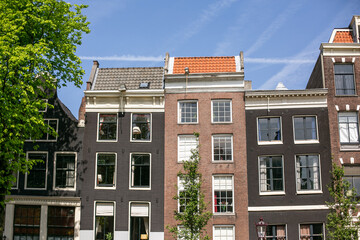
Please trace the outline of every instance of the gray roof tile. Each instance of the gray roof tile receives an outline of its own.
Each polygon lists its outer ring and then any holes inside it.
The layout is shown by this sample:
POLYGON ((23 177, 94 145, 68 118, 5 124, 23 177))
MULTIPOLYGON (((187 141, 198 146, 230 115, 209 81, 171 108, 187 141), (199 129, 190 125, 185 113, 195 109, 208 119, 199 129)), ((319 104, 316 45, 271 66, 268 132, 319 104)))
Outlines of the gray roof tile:
POLYGON ((145 67, 143 68, 99 68, 93 88, 93 90, 118 90, 122 84, 125 84, 126 89, 130 90, 139 89, 140 83, 145 82, 149 82, 150 84, 149 89, 162 89, 162 86, 164 71, 163 67, 145 67))

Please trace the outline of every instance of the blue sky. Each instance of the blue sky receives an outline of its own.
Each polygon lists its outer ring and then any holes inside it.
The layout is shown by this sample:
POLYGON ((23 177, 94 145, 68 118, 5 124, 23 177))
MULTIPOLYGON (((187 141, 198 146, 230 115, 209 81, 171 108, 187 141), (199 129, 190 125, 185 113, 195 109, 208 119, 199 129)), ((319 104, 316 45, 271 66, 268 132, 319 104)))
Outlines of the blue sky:
POLYGON ((245 80, 251 80, 253 89, 274 89, 278 82, 283 82, 288 89, 301 89, 305 87, 319 53, 320 44, 329 40, 333 28, 348 27, 353 15, 360 15, 360 0, 271 0, 153 0, 70 0, 71 3, 82 3, 90 5, 84 12, 90 22, 91 33, 84 36, 81 46, 77 50, 77 54, 82 58, 82 66, 85 71, 82 89, 77 88, 70 84, 59 90, 59 97, 77 118, 80 104, 91 69, 94 60, 98 60, 101 68, 122 67, 155 67, 164 65, 163 59, 167 51, 172 57, 187 56, 236 56, 243 50, 245 58, 245 80))

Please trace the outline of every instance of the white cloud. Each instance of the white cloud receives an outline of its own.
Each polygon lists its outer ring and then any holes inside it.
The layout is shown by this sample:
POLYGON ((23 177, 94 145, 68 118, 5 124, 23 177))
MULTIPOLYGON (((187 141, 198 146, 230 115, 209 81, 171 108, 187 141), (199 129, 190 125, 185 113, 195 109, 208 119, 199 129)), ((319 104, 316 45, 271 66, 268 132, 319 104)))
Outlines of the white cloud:
POLYGON ((256 63, 275 64, 287 64, 291 63, 298 64, 314 63, 314 59, 310 58, 306 59, 307 58, 301 58, 297 59, 293 58, 255 58, 248 57, 246 58, 245 59, 246 63, 256 63))
POLYGON ((139 56, 129 55, 125 55, 119 56, 115 55, 113 56, 80 56, 80 59, 85 60, 93 60, 112 61, 134 61, 151 62, 155 62, 164 61, 164 56, 139 56))

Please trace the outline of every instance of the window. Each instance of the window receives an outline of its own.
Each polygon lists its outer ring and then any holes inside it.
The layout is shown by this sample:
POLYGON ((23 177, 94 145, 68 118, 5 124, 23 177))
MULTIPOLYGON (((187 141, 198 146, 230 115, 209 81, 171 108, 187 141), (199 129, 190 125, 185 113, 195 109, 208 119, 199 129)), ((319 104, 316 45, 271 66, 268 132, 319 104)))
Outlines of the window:
POLYGON ((214 213, 233 213, 234 209, 233 208, 233 176, 214 176, 213 179, 214 202, 214 213))
POLYGON ((262 193, 278 191, 284 191, 283 167, 283 161, 282 156, 261 156, 260 158, 259 156, 260 165, 259 163, 260 169, 260 192, 262 193))
POLYGON ((57 140, 57 136, 55 136, 50 133, 49 134, 50 128, 51 127, 57 134, 58 132, 58 119, 44 119, 44 124, 47 125, 47 132, 44 132, 41 138, 36 140, 37 141, 55 141, 57 140))
POLYGON ((150 141, 151 139, 151 115, 149 114, 132 114, 132 140, 135 141, 139 140, 140 141, 150 141))
POLYGON ((359 137, 358 120, 358 116, 357 112, 342 112, 344 113, 339 113, 338 117, 339 119, 339 125, 340 143, 343 144, 358 144, 359 142, 359 137))
POLYGON ((46 189, 46 182, 47 178, 46 174, 47 170, 47 153, 43 153, 37 152, 39 153, 32 152, 34 153, 28 153, 28 156, 27 156, 29 160, 37 160, 36 164, 33 165, 31 170, 25 175, 26 187, 26 188, 31 189, 46 189))
POLYGON ((286 226, 284 225, 268 225, 266 231, 266 239, 269 240, 286 240, 286 226))
POLYGON ((270 117, 268 118, 259 118, 258 121, 258 136, 259 142, 267 142, 280 141, 282 140, 281 135, 281 128, 280 117, 270 117))
POLYGON ((150 188, 150 154, 131 154, 131 180, 130 187, 133 188, 150 188))
POLYGON ((116 141, 117 137, 117 114, 99 114, 99 118, 98 135, 98 140, 105 140, 116 141))
POLYGON ((318 139, 317 134, 317 124, 316 117, 314 116, 305 116, 303 117, 294 117, 293 121, 294 127, 294 133, 295 141, 307 141, 316 140, 318 139))
POLYGON ((76 154, 74 153, 55 153, 55 163, 56 167, 55 178, 55 188, 75 188, 75 184, 76 164, 76 154))
POLYGON ((131 203, 130 208, 130 240, 150 239, 149 236, 150 231, 149 228, 150 225, 149 220, 149 204, 147 203, 131 203))
POLYGON ((12 182, 11 189, 17 189, 18 187, 19 172, 20 171, 15 171, 11 174, 14 176, 15 180, 15 181, 12 182))
POLYGON ((319 224, 300 224, 300 240, 320 240, 325 239, 323 235, 323 224, 321 223, 319 224))
POLYGON ((335 83, 336 95, 355 95, 355 87, 354 78, 353 65, 351 64, 336 64, 334 65, 335 79, 335 83))
POLYGON ((47 224, 48 224, 47 234, 48 240, 73 240, 74 238, 75 216, 75 208, 73 207, 61 207, 49 206, 48 209, 48 220, 47 224))
POLYGON ((299 191, 316 190, 320 190, 320 173, 319 156, 317 155, 299 155, 297 156, 296 157, 296 168, 297 186, 297 190, 299 191))
POLYGON ((114 239, 114 203, 110 202, 97 202, 95 208, 96 208, 95 212, 96 216, 95 221, 95 239, 98 240, 107 240, 109 234, 111 235, 111 239, 114 239))
POLYGON ((231 100, 212 100, 212 122, 215 123, 229 123, 232 121, 232 117, 231 100))
POLYGON ((40 104, 42 105, 38 107, 38 111, 41 112, 46 112, 47 110, 48 103, 48 99, 42 99, 40 104))
POLYGON ((234 240, 235 238, 235 234, 234 227, 232 226, 214 226, 213 239, 216 240, 234 240))
POLYGON ((347 180, 350 184, 350 189, 355 188, 357 197, 359 200, 360 196, 360 166, 344 166, 344 179, 347 180))
POLYGON ((189 201, 190 201, 190 197, 186 195, 186 193, 184 187, 184 180, 180 178, 178 178, 178 198, 179 196, 178 203, 178 212, 185 212, 186 206, 189 201))
POLYGON ((215 135, 211 138, 213 138, 213 161, 233 161, 232 152, 232 136, 230 135, 215 135))
POLYGON ((31 206, 15 205, 14 216, 14 224, 13 228, 14 240, 24 240, 22 239, 31 240, 39 240, 40 236, 40 222, 41 210, 41 206, 31 206))
POLYGON ((178 162, 189 161, 191 156, 192 156, 191 150, 196 148, 198 144, 198 142, 195 136, 193 135, 179 135, 178 138, 178 162))
POLYGON ((198 121, 198 105, 197 101, 181 101, 178 103, 179 105, 178 119, 179 123, 197 123, 198 121))
POLYGON ((112 153, 98 153, 97 156, 97 164, 96 175, 97 177, 96 182, 96 186, 99 187, 110 187, 114 188, 115 187, 116 177, 116 154, 112 153))

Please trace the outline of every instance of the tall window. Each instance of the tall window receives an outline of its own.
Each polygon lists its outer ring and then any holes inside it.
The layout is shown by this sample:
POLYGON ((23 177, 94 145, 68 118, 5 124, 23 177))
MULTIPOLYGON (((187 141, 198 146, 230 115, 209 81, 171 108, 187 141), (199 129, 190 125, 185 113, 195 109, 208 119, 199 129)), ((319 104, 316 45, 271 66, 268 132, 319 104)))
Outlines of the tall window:
POLYGON ((335 77, 335 83, 336 95, 355 95, 355 87, 354 78, 353 65, 351 64, 336 64, 334 65, 335 77))
POLYGON ((213 161, 231 161, 233 160, 232 153, 232 136, 230 135, 213 135, 213 161))
POLYGON ((234 226, 214 226, 213 239, 216 240, 235 240, 235 235, 234 226))
POLYGON ((75 216, 75 208, 73 207, 61 207, 49 206, 48 209, 48 223, 47 221, 48 227, 47 232, 48 240, 59 240, 57 239, 66 240, 73 240, 74 238, 75 216))
POLYGON ((116 141, 117 137, 117 114, 99 114, 99 118, 98 135, 98 140, 107 140, 116 141))
POLYGON ((150 141, 151 137, 151 115, 149 114, 132 114, 132 140, 149 141, 150 141))
POLYGON ((228 123, 232 121, 231 101, 232 100, 212 100, 212 122, 215 123, 228 123))
POLYGON ((114 239, 114 203, 108 202, 100 203, 102 202, 98 202, 97 201, 96 206, 95 231, 95 239, 98 240, 107 240, 109 235, 111 236, 111 239, 114 239))
POLYGON ((319 224, 300 224, 300 240, 310 240, 308 239, 315 240, 322 240, 324 239, 323 230, 323 224, 321 223, 319 224))
POLYGON ((149 218, 149 204, 147 203, 131 203, 130 208, 130 240, 134 240, 149 239, 149 225, 150 227, 149 218))
POLYGON ((32 166, 32 169, 27 173, 26 174, 26 188, 39 189, 44 189, 46 188, 46 184, 47 176, 46 178, 47 160, 47 153, 37 153, 33 152, 35 153, 28 153, 28 159, 35 160, 37 160, 36 164, 32 166))
POLYGON ((231 213, 234 211, 233 206, 233 176, 213 176, 214 206, 214 213, 231 213))
POLYGON ((340 144, 355 144, 359 143, 359 138, 358 117, 358 113, 356 112, 342 112, 338 114, 339 122, 340 144))
POLYGON ((300 141, 317 140, 317 128, 316 117, 314 116, 305 116, 303 117, 294 117, 293 121, 294 127, 295 142, 296 141, 300 141))
POLYGON ((97 171, 96 175, 97 179, 96 184, 97 187, 115 187, 116 177, 115 179, 116 169, 116 154, 110 153, 98 153, 97 156, 97 171))
POLYGON ((264 192, 283 191, 284 189, 283 168, 283 163, 282 156, 262 156, 259 158, 260 162, 260 190, 263 194, 264 192))
POLYGON ((150 186, 150 154, 131 154, 131 187, 134 188, 149 188, 150 186))
POLYGON ((184 212, 187 204, 190 200, 189 196, 187 196, 184 187, 184 180, 180 178, 178 178, 178 198, 179 196, 178 203, 178 212, 184 212))
POLYGON ((189 161, 192 154, 191 151, 192 149, 196 149, 198 143, 196 137, 193 135, 179 135, 178 138, 178 162, 189 161))
POLYGON ((197 101, 182 101, 178 102, 178 122, 181 123, 197 123, 198 121, 198 105, 197 101))
POLYGON ((74 188, 75 186, 76 161, 76 154, 74 153, 56 153, 55 156, 56 165, 55 184, 55 188, 74 188))
POLYGON ((14 226, 13 228, 14 240, 24 240, 22 239, 31 240, 39 240, 40 236, 40 224, 41 210, 41 206, 31 206, 15 205, 14 218, 14 226))
POLYGON ((266 231, 266 239, 269 240, 286 240, 286 229, 285 225, 268 225, 266 231))
POLYGON ((270 117, 268 118, 259 118, 258 121, 258 134, 259 142, 282 141, 281 134, 281 128, 280 117, 270 117))
POLYGON ((360 196, 360 167, 358 166, 344 166, 344 179, 348 181, 350 184, 350 189, 355 188, 357 197, 359 200, 360 196))
POLYGON ((320 175, 319 156, 317 155, 297 155, 296 158, 296 167, 297 185, 297 189, 298 191, 315 190, 320 190, 320 175))

